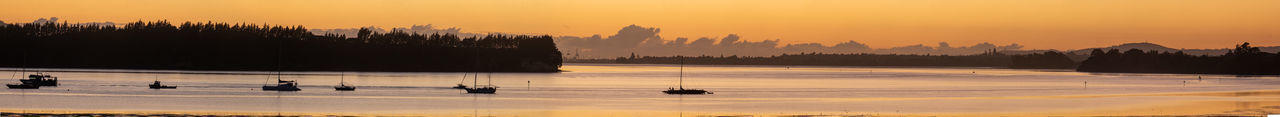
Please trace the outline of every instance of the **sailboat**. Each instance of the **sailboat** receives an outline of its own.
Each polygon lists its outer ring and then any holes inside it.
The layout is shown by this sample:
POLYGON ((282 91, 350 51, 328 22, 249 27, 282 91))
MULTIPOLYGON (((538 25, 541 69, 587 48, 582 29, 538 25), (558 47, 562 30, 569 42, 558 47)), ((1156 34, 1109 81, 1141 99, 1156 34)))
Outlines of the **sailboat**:
MULTIPOLYGON (((37 89, 41 86, 39 85, 30 83, 29 84, 27 80, 20 80, 20 83, 18 84, 6 84, 7 87, 11 89, 37 89)), ((15 77, 18 73, 16 71, 15 73, 11 75, 11 79, 15 77)), ((25 73, 25 65, 22 70, 23 72, 24 75, 25 73)), ((25 64, 25 54, 24 56, 24 66, 25 64)))
POLYGON ((706 90, 696 89, 687 89, 683 88, 683 57, 681 57, 680 64, 679 88, 678 89, 674 88, 669 88, 668 90, 664 91, 663 92, 663 93, 670 94, 679 94, 677 95, 693 94, 697 95, 704 94, 713 94, 712 92, 704 91, 706 90))
POLYGON ((297 87, 297 85, 296 81, 291 80, 289 81, 285 81, 281 79, 280 78, 280 74, 278 71, 277 76, 277 84, 274 86, 267 85, 262 87, 262 90, 267 91, 300 91, 301 89, 297 87))
POLYGON ((491 82, 491 74, 490 72, 488 79, 489 77, 490 83, 487 85, 478 85, 478 77, 478 73, 474 76, 477 76, 477 77, 473 77, 473 86, 475 86, 477 87, 467 88, 464 89, 468 92, 466 93, 474 93, 491 94, 496 93, 496 88, 499 88, 497 87, 492 85, 491 82))
MULTIPOLYGON (((6 84, 7 87, 11 89, 37 89, 41 86, 37 85, 24 83, 19 83, 21 84, 6 84)), ((11 75, 11 79, 17 74, 15 71, 14 75, 11 75)))
POLYGON ((340 76, 340 83, 339 85, 334 87, 336 91, 354 91, 356 88, 353 86, 351 86, 345 85, 345 73, 342 73, 342 76, 340 76))
MULTIPOLYGON (((488 77, 489 83, 488 85, 478 85, 478 77, 479 73, 478 71, 478 67, 477 68, 473 68, 473 70, 475 70, 476 75, 473 76, 473 87, 463 88, 465 89, 467 93, 472 93, 489 94, 493 94, 496 92, 496 88, 499 88, 491 84, 492 77, 491 79, 492 74, 490 73, 488 77)), ((474 56, 478 59, 481 56, 477 56, 479 55, 479 48, 476 48, 476 56, 474 56)), ((476 61, 476 65, 477 67, 479 65, 478 60, 476 61)))
POLYGON ((160 81, 158 81, 158 76, 157 76, 154 82, 151 84, 149 86, 150 89, 176 89, 176 86, 174 86, 162 85, 160 81))
POLYGON ((277 84, 274 86, 269 85, 265 85, 262 87, 263 91, 300 91, 301 89, 297 87, 297 85, 296 81, 292 80, 288 81, 285 81, 281 79, 281 74, 280 70, 283 49, 283 40, 281 40, 280 44, 282 45, 278 46, 277 55, 277 79, 277 84))

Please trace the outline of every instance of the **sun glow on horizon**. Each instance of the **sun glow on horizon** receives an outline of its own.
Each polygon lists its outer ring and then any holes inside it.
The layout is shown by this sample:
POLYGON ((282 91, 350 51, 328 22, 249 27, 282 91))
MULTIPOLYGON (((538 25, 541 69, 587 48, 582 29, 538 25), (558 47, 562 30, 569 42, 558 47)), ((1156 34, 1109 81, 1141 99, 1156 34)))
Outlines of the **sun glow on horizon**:
POLYGON ((5 0, 6 7, 0 8, 0 20, 8 23, 27 22, 44 17, 59 17, 71 22, 94 22, 105 21, 120 22, 165 20, 178 22, 197 21, 264 23, 287 25, 301 25, 311 28, 351 28, 367 26, 402 27, 418 24, 434 24, 440 26, 462 28, 464 32, 505 32, 573 36, 612 35, 621 27, 633 24, 662 29, 660 34, 665 38, 723 37, 729 34, 736 34, 753 41, 780 39, 782 44, 821 43, 828 45, 853 40, 878 48, 946 42, 956 45, 968 45, 985 42, 999 44, 1018 43, 1030 49, 1076 49, 1134 42, 1152 42, 1176 48, 1223 48, 1243 42, 1266 46, 1280 45, 1280 13, 1280 1, 1254 0, 1122 0, 1100 1, 1052 0, 874 0, 852 1, 803 0, 793 1, 733 0, 679 1, 631 1, 611 0, 589 1, 562 0, 464 1, 428 1, 394 0, 366 1, 324 0, 316 1, 296 0, 261 1, 251 0, 200 1, 126 0, 83 1, 73 0, 32 1, 5 0))

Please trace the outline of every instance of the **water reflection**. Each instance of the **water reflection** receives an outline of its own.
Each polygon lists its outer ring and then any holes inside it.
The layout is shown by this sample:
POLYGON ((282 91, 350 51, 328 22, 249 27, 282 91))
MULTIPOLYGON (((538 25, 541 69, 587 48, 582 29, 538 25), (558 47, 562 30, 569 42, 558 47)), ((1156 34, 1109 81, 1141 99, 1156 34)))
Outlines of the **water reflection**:
MULTIPOLYGON (((1232 76, 1204 75, 1205 80, 1199 80, 1193 75, 1126 74, 1122 75, 1097 75, 1086 73, 974 68, 873 68, 792 66, 788 69, 771 66, 688 66, 685 84, 715 91, 715 95, 668 95, 658 92, 677 83, 678 65, 626 65, 570 64, 563 68, 573 72, 555 73, 493 73, 493 85, 514 86, 494 95, 477 95, 451 88, 459 82, 459 73, 416 73, 382 72, 347 73, 346 82, 360 84, 360 90, 353 92, 332 91, 332 84, 339 84, 339 72, 283 72, 285 79, 298 80, 304 90, 296 92, 279 92, 255 90, 260 86, 270 83, 270 75, 259 72, 208 72, 107 70, 91 72, 84 70, 64 70, 56 73, 64 80, 63 86, 30 90, 0 90, 0 99, 17 101, 0 102, 0 110, 68 110, 91 111, 233 112, 260 113, 267 115, 312 114, 320 115, 337 114, 373 115, 504 116, 532 116, 566 114, 561 116, 608 116, 627 115, 648 116, 729 115, 786 113, 790 115, 810 115, 840 113, 893 113, 897 114, 978 113, 1012 113, 1102 109, 1113 107, 1144 107, 1153 104, 1205 101, 1276 99, 1277 91, 1255 91, 1280 88, 1280 81, 1273 77, 1223 78, 1232 76), (173 90, 150 90, 145 86, 157 75, 166 79, 165 83, 183 86, 173 90), (539 84, 539 90, 532 90, 533 81, 539 84), (527 89, 517 89, 523 83, 527 89), (1184 85, 1182 81, 1196 81, 1184 85)), ((1232 102, 1221 102, 1224 108, 1218 112, 1233 110, 1232 102)), ((1256 109, 1276 103, 1260 103, 1246 106, 1256 109)))

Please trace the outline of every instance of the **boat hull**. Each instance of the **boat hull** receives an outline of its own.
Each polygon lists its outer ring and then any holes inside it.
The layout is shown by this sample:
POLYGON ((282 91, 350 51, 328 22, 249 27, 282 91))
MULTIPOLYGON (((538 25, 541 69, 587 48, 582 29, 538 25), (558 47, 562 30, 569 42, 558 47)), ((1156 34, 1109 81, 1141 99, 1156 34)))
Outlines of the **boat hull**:
POLYGON ((41 86, 36 85, 26 84, 6 84, 7 87, 11 89, 37 89, 41 86))
POLYGON ((353 87, 343 87, 339 86, 341 87, 335 87, 335 90, 340 91, 353 91, 357 88, 353 87))
POLYGON ((302 90, 296 87, 287 87, 269 86, 264 86, 263 85, 262 90, 267 91, 299 91, 302 90))
POLYGON ((176 89, 176 86, 170 86, 158 85, 160 86, 154 85, 149 86, 150 89, 176 89))
POLYGON ((487 94, 492 94, 496 93, 496 88, 468 88, 466 89, 467 93, 487 94))
POLYGON ((21 79, 20 81, 24 84, 33 84, 39 86, 58 86, 58 80, 54 79, 21 79))
POLYGON ((664 93, 669 94, 675 94, 684 95, 688 94, 697 95, 703 94, 707 94, 710 93, 704 90, 666 90, 668 91, 663 91, 664 93))

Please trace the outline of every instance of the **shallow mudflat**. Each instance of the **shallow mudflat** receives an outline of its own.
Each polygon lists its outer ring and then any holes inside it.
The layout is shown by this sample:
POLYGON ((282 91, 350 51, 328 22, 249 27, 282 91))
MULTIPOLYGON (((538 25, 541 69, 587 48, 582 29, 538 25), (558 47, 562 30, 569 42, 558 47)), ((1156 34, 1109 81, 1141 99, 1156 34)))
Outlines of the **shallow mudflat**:
MULTIPOLYGON (((1216 75, 1124 74, 1098 74, 1062 71, 1052 71, 975 68, 891 68, 776 66, 686 66, 684 71, 685 87, 705 89, 716 93, 709 95, 667 95, 660 92, 678 83, 679 67, 674 65, 567 64, 561 73, 491 73, 481 73, 476 83, 471 75, 465 77, 460 73, 347 72, 345 82, 360 87, 356 91, 342 92, 332 90, 339 81, 338 72, 284 72, 281 77, 286 80, 297 80, 304 90, 296 92, 259 91, 260 87, 275 80, 275 75, 267 72, 209 72, 125 70, 83 70, 45 69, 62 79, 62 86, 30 90, 4 89, 0 93, 0 111, 19 113, 85 113, 226 115, 397 115, 452 116, 669 116, 736 115, 774 116, 785 115, 896 115, 995 116, 1046 115, 1054 116, 1177 115, 1262 115, 1266 113, 1280 113, 1280 85, 1280 77, 1243 77, 1216 75), (489 84, 501 86, 495 95, 475 95, 449 88, 458 84, 489 84), (145 85, 158 78, 167 85, 177 85, 177 89, 152 90, 145 85)), ((4 82, 17 82, 15 77, 4 82)))

